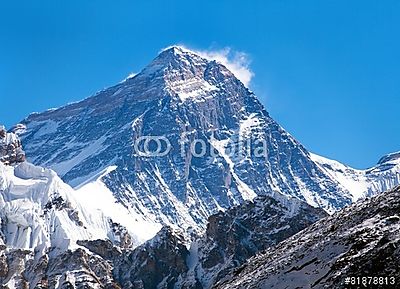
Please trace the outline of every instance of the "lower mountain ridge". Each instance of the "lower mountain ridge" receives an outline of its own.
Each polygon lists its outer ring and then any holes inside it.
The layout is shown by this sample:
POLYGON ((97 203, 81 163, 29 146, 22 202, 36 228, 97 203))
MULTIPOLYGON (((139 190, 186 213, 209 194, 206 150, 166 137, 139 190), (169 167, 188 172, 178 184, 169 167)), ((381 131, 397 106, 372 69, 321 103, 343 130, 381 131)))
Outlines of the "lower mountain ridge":
POLYGON ((400 288, 400 186, 392 190, 345 208, 332 216, 327 217, 313 224, 304 230, 273 247, 251 258, 231 275, 227 275, 215 288, 222 289, 245 288, 300 288, 400 288))

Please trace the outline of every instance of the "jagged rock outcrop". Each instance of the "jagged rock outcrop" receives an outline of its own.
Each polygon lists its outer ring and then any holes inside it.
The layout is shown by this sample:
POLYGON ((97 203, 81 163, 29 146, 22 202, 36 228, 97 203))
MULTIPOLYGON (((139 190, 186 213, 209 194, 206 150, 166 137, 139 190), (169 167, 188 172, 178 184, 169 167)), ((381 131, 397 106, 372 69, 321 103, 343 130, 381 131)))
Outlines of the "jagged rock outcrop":
POLYGON ((114 276, 120 283, 122 287, 127 289, 140 288, 144 289, 151 288, 173 289, 179 277, 188 270, 186 260, 189 254, 183 235, 169 227, 163 227, 160 231, 154 238, 125 255, 118 261, 114 263, 114 276))
POLYGON ((6 130, 4 126, 0 125, 0 162, 1 162, 7 165, 14 165, 25 161, 25 154, 22 149, 22 145, 20 140, 18 136, 13 132, 9 133, 6 130))
POLYGON ((399 288, 400 272, 398 265, 400 261, 400 186, 392 190, 348 207, 332 216, 322 219, 299 233, 264 252, 252 258, 234 273, 226 277, 216 288, 224 289, 245 288, 359 288, 367 287, 376 288, 399 288), (377 283, 355 284, 345 283, 347 277, 380 277, 388 277, 384 280, 374 279, 365 281, 377 283))
POLYGON ((274 198, 266 196, 257 197, 253 202, 247 202, 243 205, 237 206, 224 212, 220 212, 212 216, 208 220, 207 230, 203 236, 192 243, 189 259, 190 269, 178 283, 178 287, 189 288, 212 288, 215 283, 229 274, 234 269, 259 252, 279 243, 307 227, 327 215, 322 209, 314 208, 307 204, 294 198, 288 200, 285 196, 275 195, 274 198))
POLYGON ((314 208, 305 203, 294 199, 289 201, 283 196, 268 197, 263 196, 244 204, 219 213, 210 217, 206 233, 196 238, 189 249, 182 233, 169 227, 164 227, 154 238, 133 250, 119 252, 110 242, 99 241, 79 242, 91 251, 112 261, 114 268, 114 277, 123 288, 140 288, 144 289, 159 288, 174 288, 199 289, 212 288, 215 283, 226 276, 252 256, 261 251, 278 243, 305 228, 314 222, 327 215, 323 210, 314 208))

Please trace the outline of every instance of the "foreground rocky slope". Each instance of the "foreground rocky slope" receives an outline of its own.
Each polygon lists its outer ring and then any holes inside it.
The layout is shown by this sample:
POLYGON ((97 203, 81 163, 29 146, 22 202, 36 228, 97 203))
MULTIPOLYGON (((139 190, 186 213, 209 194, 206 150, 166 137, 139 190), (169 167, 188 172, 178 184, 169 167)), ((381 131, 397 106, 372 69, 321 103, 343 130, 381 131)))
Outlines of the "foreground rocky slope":
POLYGON ((400 262, 400 186, 390 191, 346 208, 332 216, 325 218, 290 238, 254 257, 219 284, 218 288, 350 288, 400 288, 400 271, 398 266, 400 262), (389 277, 383 281, 375 280, 364 282, 376 282, 351 286, 345 284, 346 277, 389 277))
POLYGON ((288 199, 278 194, 274 198, 266 196, 257 197, 253 202, 249 202, 212 216, 208 220, 207 230, 203 236, 192 243, 189 256, 189 271, 184 275, 184 280, 178 282, 178 288, 211 288, 219 280, 227 275, 235 268, 242 264, 253 255, 286 239, 327 215, 322 209, 317 209, 295 198, 288 199))

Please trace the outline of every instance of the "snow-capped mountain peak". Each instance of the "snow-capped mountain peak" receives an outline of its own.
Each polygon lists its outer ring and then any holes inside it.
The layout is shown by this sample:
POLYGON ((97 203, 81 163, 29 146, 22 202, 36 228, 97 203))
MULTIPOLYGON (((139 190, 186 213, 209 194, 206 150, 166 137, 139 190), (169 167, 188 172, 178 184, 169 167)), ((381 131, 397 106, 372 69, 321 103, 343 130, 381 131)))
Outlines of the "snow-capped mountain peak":
POLYGON ((197 99, 203 97, 211 97, 214 93, 220 89, 221 79, 227 77, 236 79, 230 71, 220 63, 204 58, 189 50, 179 46, 172 46, 162 51, 153 61, 131 80, 131 84, 134 85, 134 82, 142 81, 155 80, 162 81, 165 88, 170 94, 178 96, 180 100, 185 101, 188 99, 197 99))
POLYGON ((361 173, 348 167, 340 168, 333 166, 331 162, 311 155, 301 144, 273 120, 254 94, 222 64, 182 48, 174 46, 163 51, 139 73, 123 82, 102 91, 82 101, 53 110, 31 115, 22 122, 27 127, 22 137, 29 160, 35 164, 53 169, 70 185, 88 192, 90 188, 100 188, 106 199, 112 198, 134 216, 144 216, 153 223, 203 231, 208 215, 261 195, 287 195, 307 202, 314 207, 320 207, 331 213, 364 196, 373 194, 399 182, 398 172, 387 170, 384 174, 382 165, 374 174, 361 173), (163 144, 159 147, 168 153, 161 156, 141 154, 140 141, 150 136, 157 138, 163 144), (352 185, 360 179, 364 182, 361 190, 352 185))

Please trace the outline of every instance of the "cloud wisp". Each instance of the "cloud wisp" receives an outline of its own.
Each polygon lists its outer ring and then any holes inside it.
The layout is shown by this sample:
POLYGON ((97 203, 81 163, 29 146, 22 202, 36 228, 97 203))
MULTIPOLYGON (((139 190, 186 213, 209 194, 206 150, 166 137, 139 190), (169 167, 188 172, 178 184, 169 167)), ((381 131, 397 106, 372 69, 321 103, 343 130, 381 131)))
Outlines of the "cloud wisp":
POLYGON ((191 50, 203 57, 207 59, 214 60, 221 63, 225 66, 246 86, 250 85, 251 80, 254 75, 253 71, 250 68, 250 61, 249 56, 245 52, 235 51, 228 47, 218 50, 191 50))
MULTIPOLYGON (((214 60, 222 64, 228 68, 245 86, 249 85, 255 73, 250 69, 250 59, 248 54, 244 52, 234 50, 228 46, 222 49, 213 50, 215 49, 201 50, 189 48, 187 46, 179 44, 180 45, 172 45, 180 47, 185 50, 191 51, 209 60, 214 60)), ((170 46, 162 50, 168 49, 170 46)))

